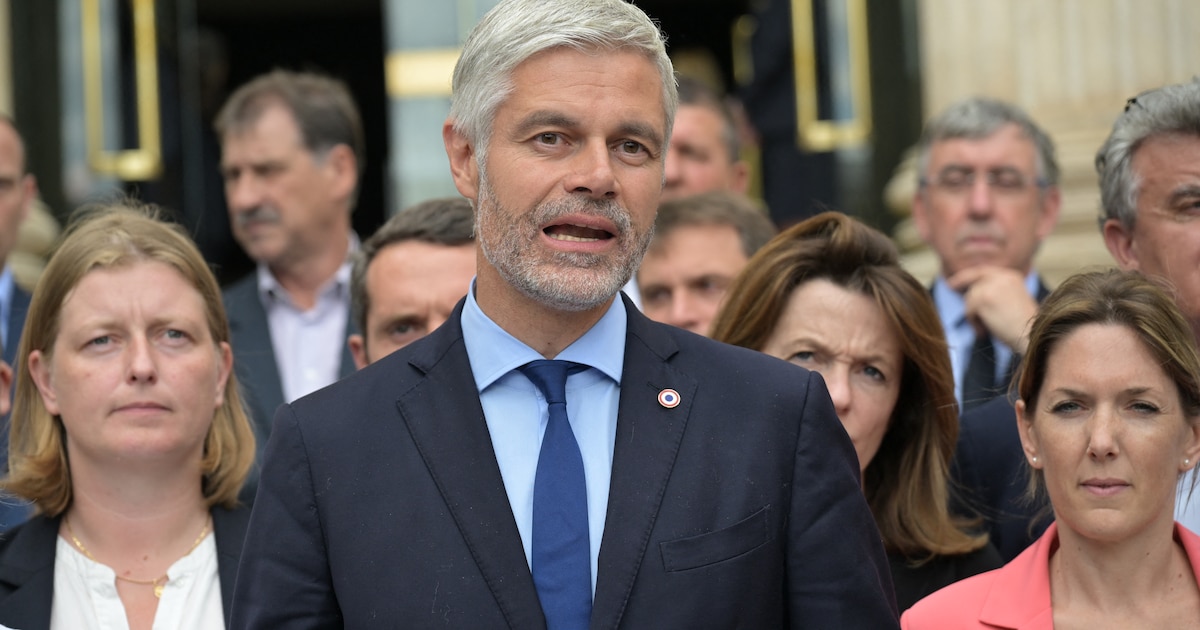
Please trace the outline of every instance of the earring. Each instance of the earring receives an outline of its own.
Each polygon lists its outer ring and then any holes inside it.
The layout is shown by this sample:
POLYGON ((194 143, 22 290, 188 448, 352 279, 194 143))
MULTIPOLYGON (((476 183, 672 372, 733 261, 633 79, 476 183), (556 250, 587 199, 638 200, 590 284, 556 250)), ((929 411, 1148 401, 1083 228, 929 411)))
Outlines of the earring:
POLYGON ((1036 456, 1032 456, 1031 460, 1033 464, 1036 464, 1038 461, 1038 457, 1036 456))
POLYGON ((1185 458, 1184 462, 1183 462, 1185 467, 1190 467, 1190 458, 1185 458))

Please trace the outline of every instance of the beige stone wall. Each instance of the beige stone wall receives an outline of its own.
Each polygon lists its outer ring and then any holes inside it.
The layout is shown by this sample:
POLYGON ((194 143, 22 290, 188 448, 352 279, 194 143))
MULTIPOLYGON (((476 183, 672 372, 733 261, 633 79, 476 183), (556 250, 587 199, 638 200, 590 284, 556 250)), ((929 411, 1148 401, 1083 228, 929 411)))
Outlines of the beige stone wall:
MULTIPOLYGON (((1053 284, 1078 269, 1112 263, 1096 226, 1099 201, 1093 157, 1128 98, 1152 87, 1189 80, 1200 72, 1200 4, 1193 0, 918 0, 925 114, 927 118, 958 99, 979 94, 1010 100, 1024 107, 1055 139, 1063 174, 1063 215, 1057 230, 1043 246, 1037 263, 1053 284)), ((936 259, 927 251, 914 251, 906 256, 906 266, 922 280, 936 274, 936 259)), ((889 193, 889 203, 909 202, 916 176, 909 170, 889 193)), ((905 222, 897 229, 897 238, 904 247, 919 247, 911 226, 905 222)))

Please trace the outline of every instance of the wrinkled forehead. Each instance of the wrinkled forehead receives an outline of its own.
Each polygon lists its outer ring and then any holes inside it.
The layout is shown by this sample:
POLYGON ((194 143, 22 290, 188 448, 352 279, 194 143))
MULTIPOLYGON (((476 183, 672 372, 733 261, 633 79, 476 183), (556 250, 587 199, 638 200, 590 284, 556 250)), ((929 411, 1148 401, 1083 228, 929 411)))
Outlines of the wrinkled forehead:
POLYGON ((1039 169, 1037 148, 1033 140, 1014 123, 1007 123, 986 134, 959 135, 938 139, 931 146, 929 155, 928 168, 931 174, 950 166, 983 167, 1012 167, 1024 170, 1039 169))

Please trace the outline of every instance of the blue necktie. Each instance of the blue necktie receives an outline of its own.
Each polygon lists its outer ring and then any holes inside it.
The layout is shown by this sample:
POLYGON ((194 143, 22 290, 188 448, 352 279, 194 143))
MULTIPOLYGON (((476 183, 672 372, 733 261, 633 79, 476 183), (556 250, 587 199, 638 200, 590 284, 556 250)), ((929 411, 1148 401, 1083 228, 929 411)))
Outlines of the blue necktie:
POLYGON ((589 532, 585 475, 581 454, 568 420, 566 407, 565 386, 568 370, 573 364, 566 361, 536 360, 519 369, 542 392, 548 403, 549 419, 542 443, 535 477, 532 542, 532 574, 549 630, 588 629, 592 604, 589 532))

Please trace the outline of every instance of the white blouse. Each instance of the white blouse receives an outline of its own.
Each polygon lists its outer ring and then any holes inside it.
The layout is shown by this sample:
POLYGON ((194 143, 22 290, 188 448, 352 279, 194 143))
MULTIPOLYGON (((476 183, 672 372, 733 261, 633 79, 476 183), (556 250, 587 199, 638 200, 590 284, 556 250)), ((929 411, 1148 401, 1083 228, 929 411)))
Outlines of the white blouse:
MULTIPOLYGON (((111 568, 90 559, 60 536, 56 548, 50 630, 129 630, 124 607, 117 593, 115 572, 111 568)), ((153 630, 219 630, 225 628, 218 569, 215 536, 209 534, 196 549, 171 565, 167 572, 168 578, 156 611, 153 626, 153 630)))

